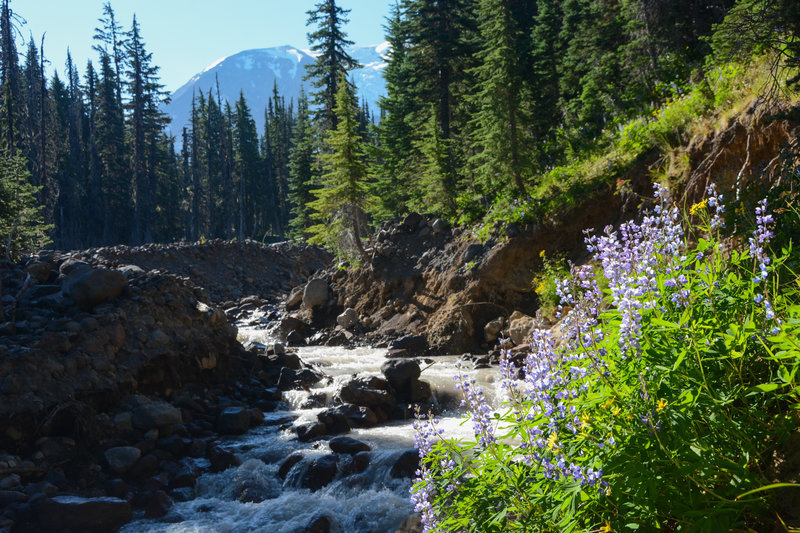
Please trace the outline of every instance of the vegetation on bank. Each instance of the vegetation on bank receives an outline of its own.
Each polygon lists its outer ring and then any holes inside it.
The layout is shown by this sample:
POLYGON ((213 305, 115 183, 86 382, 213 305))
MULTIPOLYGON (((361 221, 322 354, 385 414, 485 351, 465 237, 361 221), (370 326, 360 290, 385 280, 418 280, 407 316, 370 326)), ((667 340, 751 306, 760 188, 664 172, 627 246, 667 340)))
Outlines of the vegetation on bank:
MULTIPOLYGON (((800 258, 790 239, 800 225, 800 216, 788 187, 755 205, 754 216, 742 215, 740 205, 726 215, 741 231, 745 219, 753 221, 745 241, 723 237, 724 199, 710 188, 708 197, 681 214, 661 187, 656 190, 658 204, 637 223, 633 222, 586 237, 593 263, 574 267, 569 278, 557 280, 559 332, 541 327, 531 332, 531 352, 522 359, 506 351, 500 368, 506 399, 496 413, 487 403, 482 390, 465 375, 458 378, 475 432, 475 442, 456 442, 441 434, 434 418, 422 417, 417 423, 417 440, 423 464, 412 495, 428 531, 701 531, 786 530, 780 499, 800 485, 781 482, 798 472, 781 472, 781 458, 790 435, 797 431, 800 354, 800 287, 798 273, 800 258)), ((791 167, 796 179, 800 167, 791 167)))

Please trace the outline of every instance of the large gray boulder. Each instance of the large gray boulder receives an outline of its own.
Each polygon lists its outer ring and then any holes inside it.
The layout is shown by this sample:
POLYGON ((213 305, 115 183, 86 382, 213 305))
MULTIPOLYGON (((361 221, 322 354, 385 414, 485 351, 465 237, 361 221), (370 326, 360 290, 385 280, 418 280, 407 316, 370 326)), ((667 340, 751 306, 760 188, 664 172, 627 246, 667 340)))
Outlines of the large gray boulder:
POLYGON ((112 447, 105 451, 104 455, 109 466, 115 473, 123 474, 129 471, 138 461, 142 454, 139 448, 131 446, 112 447))
POLYGON ((303 305, 309 308, 319 307, 327 303, 329 296, 329 285, 328 280, 319 278, 308 281, 303 293, 303 305))
POLYGON ((171 405, 164 402, 154 402, 139 406, 132 412, 132 421, 134 426, 138 429, 147 430, 160 427, 171 426, 177 424, 182 423, 182 418, 181 411, 171 405))
POLYGON ((88 310, 110 298, 120 296, 127 285, 127 280, 121 272, 104 269, 95 269, 78 266, 62 281, 62 292, 69 297, 80 307, 88 310))

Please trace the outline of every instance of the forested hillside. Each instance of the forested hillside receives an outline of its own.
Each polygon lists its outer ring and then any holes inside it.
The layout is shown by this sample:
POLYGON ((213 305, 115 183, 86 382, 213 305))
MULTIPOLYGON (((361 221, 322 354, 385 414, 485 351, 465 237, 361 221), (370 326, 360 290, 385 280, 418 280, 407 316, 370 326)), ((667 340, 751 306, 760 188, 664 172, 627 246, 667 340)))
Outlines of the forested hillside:
MULTIPOLYGON (((353 248, 353 232, 362 234, 381 220, 417 210, 469 224, 511 213, 518 206, 541 217, 540 199, 553 200, 553 190, 573 192, 589 175, 580 164, 614 148, 636 120, 657 120, 661 108, 698 91, 706 100, 691 110, 696 116, 719 103, 727 64, 746 65, 755 58, 780 91, 795 85, 797 63, 800 16, 791 0, 732 0, 661 2, 650 0, 536 0, 405 0, 397 4, 385 27, 391 49, 386 73, 387 93, 377 117, 356 102, 351 80, 345 83, 349 103, 337 111, 336 94, 340 83, 358 63, 345 51, 351 43, 343 29, 349 15, 332 0, 321 1, 308 12, 309 42, 317 57, 305 76, 310 100, 288 101, 273 86, 267 109, 250 109, 243 96, 234 102, 222 101, 218 90, 195 94, 191 118, 178 139, 165 134, 166 118, 159 109, 166 96, 136 18, 127 26, 118 20, 110 3, 105 3, 93 38, 96 59, 83 66, 68 63, 47 76, 46 40, 26 39, 26 50, 17 51, 17 36, 24 33, 24 4, 2 0, 2 96, 0 134, 6 167, 15 169, 3 187, 28 191, 14 198, 3 217, 4 238, 13 233, 18 246, 36 247, 51 239, 57 248, 177 240, 309 237, 343 251, 353 248), (341 198, 329 191, 338 185, 331 173, 354 164, 363 170, 337 178, 358 181, 358 197, 341 198), (334 133, 341 120, 352 115, 358 135, 338 145, 334 133), (30 205, 23 218, 19 199, 34 195, 41 209, 38 216, 30 205), (264 121, 263 136, 258 135, 255 120, 264 121)), ((681 135, 683 123, 667 133, 681 135)))

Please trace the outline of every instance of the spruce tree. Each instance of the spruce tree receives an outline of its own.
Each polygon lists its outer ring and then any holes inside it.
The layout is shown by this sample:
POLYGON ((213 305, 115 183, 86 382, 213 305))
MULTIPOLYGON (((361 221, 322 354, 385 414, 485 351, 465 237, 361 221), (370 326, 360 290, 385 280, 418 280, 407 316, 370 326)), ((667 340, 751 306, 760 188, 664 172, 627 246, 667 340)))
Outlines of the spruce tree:
POLYGON ((384 219, 403 214, 408 211, 408 202, 413 192, 416 181, 415 163, 419 160, 414 154, 412 116, 418 105, 414 100, 408 87, 410 66, 407 60, 409 34, 399 5, 395 5, 385 28, 387 41, 390 45, 388 60, 384 72, 387 94, 379 100, 381 119, 376 128, 377 141, 374 191, 376 199, 375 214, 378 218, 384 219))
POLYGON ((337 125, 336 102, 340 80, 347 80, 347 72, 360 66, 347 51, 347 47, 354 43, 347 38, 342 28, 348 21, 347 16, 349 12, 337 6, 335 0, 322 0, 308 13, 307 26, 317 26, 316 30, 307 34, 308 40, 311 44, 311 50, 317 54, 314 63, 308 66, 304 80, 310 81, 313 88, 311 101, 316 108, 315 121, 321 132, 334 129, 337 125))
POLYGON ((327 150, 322 156, 325 172, 321 178, 321 188, 312 190, 316 199, 310 205, 315 210, 314 218, 318 223, 310 228, 309 232, 314 235, 308 242, 327 245, 335 249, 339 254, 347 255, 351 242, 357 251, 360 259, 366 263, 370 262, 361 239, 362 228, 366 225, 365 212, 369 202, 367 182, 368 176, 364 142, 358 132, 357 103, 347 84, 342 76, 336 98, 336 115, 337 127, 327 133, 325 141, 327 150))
POLYGON ((10 156, 3 153, 0 157, 0 239, 5 250, 5 255, 15 257, 22 252, 31 252, 41 248, 50 242, 48 234, 53 226, 45 224, 37 198, 38 188, 30 184, 30 176, 25 158, 19 155, 10 156))
POLYGON ((15 35, 16 29, 13 23, 13 16, 9 7, 9 0, 3 0, 0 4, 0 93, 0 147, 9 155, 15 155, 17 150, 21 148, 21 129, 24 116, 22 106, 20 80, 19 58, 17 52, 15 35))
POLYGON ((258 138, 255 123, 242 91, 235 105, 235 115, 233 123, 233 136, 235 169, 238 180, 238 226, 238 239, 254 236, 254 222, 253 215, 257 201, 259 172, 260 168, 258 138))
POLYGON ((311 190, 318 175, 315 162, 313 130, 308 105, 308 101, 304 89, 301 87, 296 116, 292 132, 291 150, 289 156, 289 199, 292 206, 290 224, 290 236, 296 238, 305 237, 311 224, 311 209, 309 205, 312 199, 311 190))
POLYGON ((134 241, 138 243, 153 241, 153 235, 149 221, 155 216, 156 204, 153 194, 157 185, 153 178, 157 172, 154 164, 148 165, 148 160, 158 151, 157 144, 161 139, 168 118, 158 109, 164 96, 163 87, 158 80, 158 67, 152 64, 152 54, 146 51, 137 19, 134 15, 130 31, 126 33, 125 54, 127 64, 126 75, 126 84, 130 98, 127 104, 131 142, 131 163, 134 191, 134 241))
POLYGON ((481 24, 481 48, 477 56, 481 64, 471 72, 476 78, 478 90, 474 97, 475 114, 473 118, 474 138, 479 150, 475 157, 478 175, 485 191, 495 193, 500 189, 514 187, 518 195, 526 195, 525 175, 530 171, 530 165, 527 158, 532 144, 528 138, 524 103, 531 99, 525 92, 519 67, 516 44, 519 39, 519 30, 513 17, 510 0, 481 0, 478 13, 481 24))

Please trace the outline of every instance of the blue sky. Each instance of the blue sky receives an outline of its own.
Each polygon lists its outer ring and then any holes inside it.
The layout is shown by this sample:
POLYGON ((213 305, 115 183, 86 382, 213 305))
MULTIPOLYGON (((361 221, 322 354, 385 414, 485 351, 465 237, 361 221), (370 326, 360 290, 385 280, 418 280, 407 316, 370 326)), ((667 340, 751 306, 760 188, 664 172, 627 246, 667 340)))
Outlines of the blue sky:
MULTIPOLYGON (((301 48, 308 48, 305 12, 315 6, 316 0, 112 0, 112 5, 119 20, 127 29, 136 13, 148 51, 152 52, 155 64, 161 67, 161 80, 171 92, 177 89, 193 75, 218 59, 243 50, 288 44, 301 48)), ((49 70, 56 68, 63 74, 68 46, 82 74, 88 59, 96 60, 96 54, 91 50, 93 30, 102 12, 103 0, 11 0, 10 5, 27 23, 20 28, 26 41, 31 33, 38 46, 45 31, 45 57, 50 60, 49 70)), ((337 4, 344 9, 351 9, 350 22, 345 28, 350 39, 358 45, 378 44, 384 40, 384 23, 395 0, 338 0, 337 4)))

